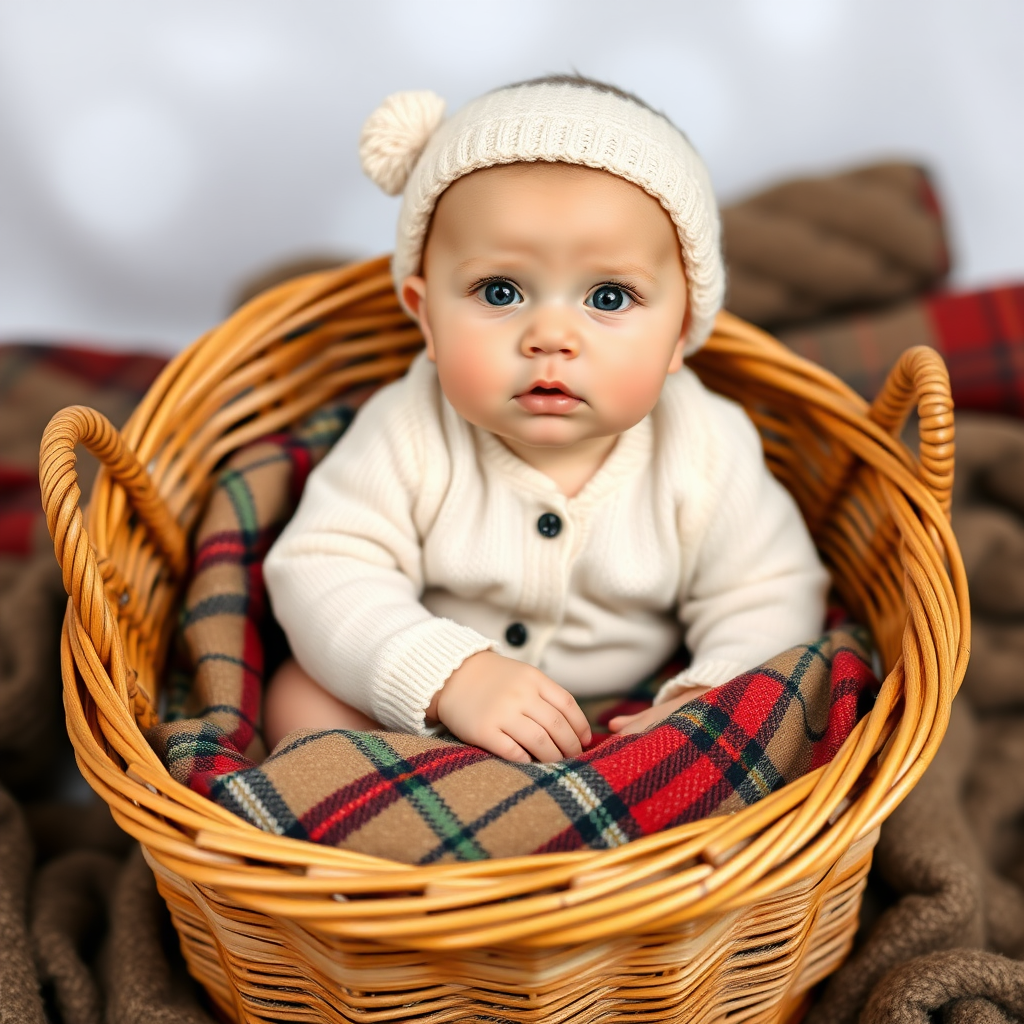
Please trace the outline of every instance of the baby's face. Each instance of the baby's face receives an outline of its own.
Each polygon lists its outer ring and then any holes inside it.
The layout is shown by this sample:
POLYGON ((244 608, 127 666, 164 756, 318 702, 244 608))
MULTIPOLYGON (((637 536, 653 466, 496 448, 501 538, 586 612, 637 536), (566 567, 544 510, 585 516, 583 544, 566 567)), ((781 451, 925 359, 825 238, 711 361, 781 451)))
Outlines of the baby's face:
POLYGON ((424 273, 405 280, 402 297, 417 315, 446 397, 465 419, 505 439, 512 446, 567 448, 618 434, 640 421, 656 404, 667 374, 681 367, 687 288, 675 227, 659 203, 640 188, 606 172, 562 164, 517 164, 478 171, 456 181, 442 196, 436 208, 424 255, 424 273))

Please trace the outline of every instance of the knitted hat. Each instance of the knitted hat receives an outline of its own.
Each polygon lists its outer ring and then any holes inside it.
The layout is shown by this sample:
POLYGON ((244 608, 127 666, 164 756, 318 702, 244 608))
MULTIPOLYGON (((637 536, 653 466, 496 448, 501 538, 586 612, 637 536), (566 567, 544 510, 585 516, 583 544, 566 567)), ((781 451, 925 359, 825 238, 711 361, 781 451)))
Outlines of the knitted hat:
POLYGON ((561 162, 605 170, 642 188, 660 202, 677 228, 688 285, 690 323, 684 352, 689 356, 707 340, 724 295, 725 273, 720 248, 720 223, 707 169, 684 135, 663 117, 617 90, 584 80, 555 80, 515 85, 483 95, 443 122, 444 102, 431 91, 407 92, 390 95, 365 123, 359 144, 363 170, 388 194, 404 193, 391 269, 398 290, 406 277, 418 272, 432 213, 442 192, 456 179, 484 167, 521 162, 561 162))

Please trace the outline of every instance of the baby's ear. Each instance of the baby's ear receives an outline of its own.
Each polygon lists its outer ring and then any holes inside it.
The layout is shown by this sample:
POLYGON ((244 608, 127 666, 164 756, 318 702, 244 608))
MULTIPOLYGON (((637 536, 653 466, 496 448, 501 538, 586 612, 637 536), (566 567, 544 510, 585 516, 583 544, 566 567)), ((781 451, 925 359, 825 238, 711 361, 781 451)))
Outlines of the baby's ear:
POLYGON ((685 336, 681 336, 677 341, 672 353, 670 361, 667 370, 668 375, 678 372, 682 368, 683 362, 683 356, 685 345, 685 336))
POLYGON ((426 314, 426 286, 425 279, 418 275, 411 275, 403 280, 400 296, 403 304, 412 317, 418 322, 426 344, 426 352, 429 360, 435 361, 434 347, 432 335, 426 314))
POLYGON ((690 326, 691 315, 691 308, 688 302, 681 328, 680 335, 673 350, 667 372, 670 374, 678 372, 682 367, 684 359, 684 351, 686 346, 687 338, 690 326))

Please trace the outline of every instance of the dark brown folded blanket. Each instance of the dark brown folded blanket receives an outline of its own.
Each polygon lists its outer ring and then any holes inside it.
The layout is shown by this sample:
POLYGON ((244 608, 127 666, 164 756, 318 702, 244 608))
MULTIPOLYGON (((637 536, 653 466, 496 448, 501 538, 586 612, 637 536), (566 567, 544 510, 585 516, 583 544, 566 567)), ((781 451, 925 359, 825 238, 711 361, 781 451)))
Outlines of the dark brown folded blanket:
MULTIPOLYGON (((34 838, 19 805, 0 787, 0 1019, 5 1024, 42 1024, 57 1020, 69 1024, 212 1024, 196 987, 187 978, 154 880, 137 847, 126 861, 123 853, 86 845, 58 854, 34 872, 34 838)), ((89 831, 94 842, 116 828, 101 805, 88 813, 97 819, 89 831)), ((82 814, 71 814, 72 819, 82 822, 82 814)))
POLYGON ((770 329, 820 316, 892 302, 934 287, 950 269, 944 230, 934 193, 925 171, 912 165, 892 162, 832 176, 786 182, 722 210, 724 247, 729 273, 726 307, 737 315, 770 329))

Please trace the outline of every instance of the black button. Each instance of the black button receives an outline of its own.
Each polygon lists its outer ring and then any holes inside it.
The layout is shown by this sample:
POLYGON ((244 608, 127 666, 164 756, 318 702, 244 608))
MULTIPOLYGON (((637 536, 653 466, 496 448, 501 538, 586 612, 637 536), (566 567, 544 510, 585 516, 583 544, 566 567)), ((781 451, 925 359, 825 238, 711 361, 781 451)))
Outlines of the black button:
POLYGON ((537 528, 541 535, 550 538, 556 537, 559 533, 562 527, 562 523, 560 517, 556 514, 548 512, 541 515, 537 522, 537 528))
POLYGON ((528 635, 526 627, 522 623, 516 622, 508 626, 505 635, 505 639, 511 646, 518 647, 522 646, 526 643, 528 635))

